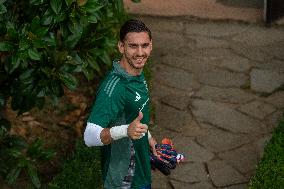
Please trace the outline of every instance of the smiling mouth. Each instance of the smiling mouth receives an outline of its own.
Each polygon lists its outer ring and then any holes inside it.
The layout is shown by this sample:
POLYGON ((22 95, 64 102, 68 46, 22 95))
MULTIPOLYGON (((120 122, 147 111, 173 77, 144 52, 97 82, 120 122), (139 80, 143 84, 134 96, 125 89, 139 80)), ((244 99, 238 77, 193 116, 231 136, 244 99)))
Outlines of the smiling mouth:
POLYGON ((136 58, 135 60, 139 62, 143 61, 145 59, 143 58, 136 58))
POLYGON ((143 61, 146 57, 142 56, 144 57, 138 57, 134 58, 134 60, 139 62, 143 61))

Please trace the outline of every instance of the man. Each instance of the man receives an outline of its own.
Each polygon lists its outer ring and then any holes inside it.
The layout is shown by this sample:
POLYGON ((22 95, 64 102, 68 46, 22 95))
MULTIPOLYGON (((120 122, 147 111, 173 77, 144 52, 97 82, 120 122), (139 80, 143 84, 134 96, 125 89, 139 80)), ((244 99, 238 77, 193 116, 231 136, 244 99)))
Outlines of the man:
POLYGON ((136 20, 129 20, 120 28, 120 40, 118 43, 118 48, 122 56, 120 61, 114 61, 112 69, 100 86, 98 90, 96 100, 89 118, 87 124, 84 134, 84 139, 87 146, 102 146, 102 158, 104 187, 108 189, 120 188, 147 189, 151 189, 151 173, 149 144, 153 150, 156 142, 149 132, 148 127, 150 118, 149 111, 149 95, 147 85, 142 71, 152 50, 152 42, 151 31, 147 28, 143 22, 136 20))

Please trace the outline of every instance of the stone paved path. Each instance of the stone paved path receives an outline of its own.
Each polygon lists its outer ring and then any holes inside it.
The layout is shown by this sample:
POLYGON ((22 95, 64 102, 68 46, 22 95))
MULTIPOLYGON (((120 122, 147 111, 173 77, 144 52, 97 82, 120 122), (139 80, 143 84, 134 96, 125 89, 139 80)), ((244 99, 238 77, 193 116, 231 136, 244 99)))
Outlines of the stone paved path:
POLYGON ((158 126, 153 129, 153 135, 160 141, 164 136, 172 139, 177 150, 183 153, 186 158, 186 162, 180 165, 167 177, 158 172, 153 172, 153 189, 213 189, 217 188, 236 189, 247 189, 249 178, 254 174, 257 163, 262 156, 265 142, 269 140, 272 131, 280 119, 284 109, 284 91, 279 90, 284 87, 284 26, 267 28, 261 25, 236 22, 207 21, 203 20, 190 20, 148 17, 140 17, 153 31, 154 46, 153 57, 153 70, 154 74, 152 90, 152 99, 156 107, 156 118, 158 126))

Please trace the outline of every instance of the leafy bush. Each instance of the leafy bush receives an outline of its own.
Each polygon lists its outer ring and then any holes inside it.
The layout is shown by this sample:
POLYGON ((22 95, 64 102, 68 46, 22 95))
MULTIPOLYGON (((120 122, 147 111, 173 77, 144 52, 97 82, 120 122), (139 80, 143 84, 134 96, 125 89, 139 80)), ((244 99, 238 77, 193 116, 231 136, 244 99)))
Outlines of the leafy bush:
POLYGON ((63 165, 63 170, 58 176, 57 175, 49 186, 50 189, 97 189, 102 188, 102 177, 100 159, 100 153, 99 148, 89 148, 81 140, 76 142, 76 147, 75 152, 72 158, 71 158, 63 165))
POLYGON ((0 145, 0 159, 1 163, 0 170, 1 175, 8 183, 13 184, 23 169, 27 170, 35 187, 39 189, 40 183, 36 171, 35 160, 41 158, 41 153, 51 157, 42 147, 42 143, 37 141, 31 146, 25 141, 17 136, 9 135, 10 125, 4 114, 8 101, 11 101, 11 108, 21 114, 35 107, 42 108, 47 96, 55 101, 64 94, 65 87, 72 90, 76 88, 78 84, 75 74, 83 74, 88 80, 92 80, 97 74, 101 74, 107 67, 111 65, 111 60, 116 53, 116 45, 118 30, 121 24, 127 17, 125 13, 122 0, 31 0, 27 1, 23 0, 0 0, 0 58, 1 62, 0 67, 0 145), (29 150, 33 145, 40 146, 35 157, 30 158, 29 150), (9 163, 4 166, 3 162, 9 159, 9 163))
POLYGON ((22 137, 14 135, 11 135, 8 133, 11 127, 8 121, 2 119, 0 122, 0 163, 1 161, 0 168, 0 175, 6 176, 6 180, 8 184, 13 184, 16 180, 22 170, 26 170, 33 184, 38 189, 41 185, 39 178, 37 174, 37 170, 35 164, 39 162, 48 160, 54 155, 53 151, 44 149, 42 140, 36 139, 32 144, 28 145, 22 137))
POLYGON ((266 144, 264 155, 259 163, 255 176, 252 178, 250 184, 249 189, 278 189, 283 188, 284 184, 284 119, 282 119, 282 120, 279 124, 279 125, 275 130, 271 139, 267 145, 266 144))

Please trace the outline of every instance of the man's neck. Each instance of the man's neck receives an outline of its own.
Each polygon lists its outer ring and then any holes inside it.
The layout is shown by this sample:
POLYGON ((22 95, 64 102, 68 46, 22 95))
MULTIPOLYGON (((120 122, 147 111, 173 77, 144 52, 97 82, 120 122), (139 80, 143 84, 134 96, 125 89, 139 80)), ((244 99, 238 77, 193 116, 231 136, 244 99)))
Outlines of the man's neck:
POLYGON ((142 69, 138 69, 134 68, 129 64, 125 58, 122 58, 119 62, 120 66, 130 75, 133 76, 137 76, 141 74, 142 73, 142 69))

